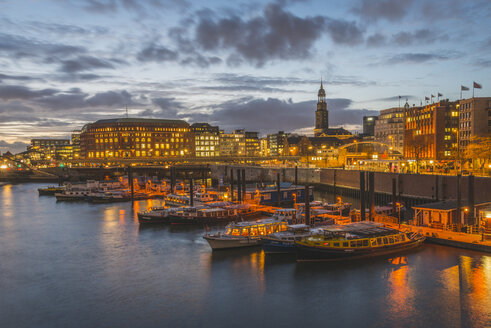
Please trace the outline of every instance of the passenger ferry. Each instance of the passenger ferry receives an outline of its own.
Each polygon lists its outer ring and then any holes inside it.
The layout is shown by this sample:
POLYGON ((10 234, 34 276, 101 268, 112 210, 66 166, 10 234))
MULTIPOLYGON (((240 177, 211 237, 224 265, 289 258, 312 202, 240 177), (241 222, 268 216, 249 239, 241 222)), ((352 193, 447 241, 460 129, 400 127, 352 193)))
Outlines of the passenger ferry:
POLYGON ((64 191, 66 187, 62 186, 58 186, 60 187, 54 186, 49 186, 45 188, 38 188, 38 192, 40 196, 48 195, 51 196, 55 195, 55 193, 60 193, 64 191))
POLYGON ((177 210, 186 211, 191 211, 195 210, 195 207, 170 208, 158 207, 153 207, 148 210, 142 211, 137 213, 139 224, 170 224, 170 214, 177 210))
MULTIPOLYGON (((190 204, 190 198, 188 195, 180 194, 168 194, 168 195, 164 197, 164 199, 166 206, 189 206, 190 204)), ((199 204, 215 201, 218 200, 212 194, 208 193, 197 193, 193 199, 193 202, 199 204)))
POLYGON ((232 223, 226 226, 226 229, 224 233, 206 234, 203 237, 209 244, 212 250, 256 246, 262 243, 261 237, 275 232, 284 231, 287 229, 287 223, 283 221, 279 221, 274 218, 266 219, 256 221, 232 223))
POLYGON ((273 233, 269 235, 261 237, 262 241, 262 246, 265 253, 295 253, 295 241, 297 241, 310 236, 314 233, 318 232, 318 228, 313 228, 305 224, 295 224, 293 225, 288 225, 286 231, 282 231, 273 233))
POLYGON ((326 227, 322 229, 322 233, 312 235, 299 241, 295 241, 295 245, 297 253, 297 261, 326 261, 363 258, 383 255, 400 252, 418 247, 422 244, 425 239, 423 235, 416 233, 408 233, 386 227, 379 223, 362 221, 345 225, 326 227))
POLYGON ((238 213, 236 209, 218 208, 220 207, 212 208, 208 208, 197 208, 194 210, 176 210, 169 214, 169 223, 174 225, 193 224, 224 224, 239 219, 238 213))
POLYGON ((63 192, 54 194, 56 198, 57 201, 81 201, 85 200, 87 195, 91 193, 91 190, 87 189, 81 189, 77 190, 64 190, 63 192))

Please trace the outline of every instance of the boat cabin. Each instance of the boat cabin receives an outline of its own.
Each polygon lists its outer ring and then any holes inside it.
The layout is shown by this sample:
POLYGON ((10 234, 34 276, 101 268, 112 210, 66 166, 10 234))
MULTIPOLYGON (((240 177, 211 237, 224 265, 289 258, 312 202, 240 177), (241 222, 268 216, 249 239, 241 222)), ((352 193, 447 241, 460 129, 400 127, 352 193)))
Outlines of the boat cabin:
POLYGON ((226 227, 225 235, 229 236, 240 237, 238 236, 246 237, 257 238, 268 235, 272 233, 283 231, 287 230, 287 224, 284 222, 279 222, 271 221, 269 222, 262 222, 258 223, 252 222, 243 222, 236 224, 230 225, 226 227))

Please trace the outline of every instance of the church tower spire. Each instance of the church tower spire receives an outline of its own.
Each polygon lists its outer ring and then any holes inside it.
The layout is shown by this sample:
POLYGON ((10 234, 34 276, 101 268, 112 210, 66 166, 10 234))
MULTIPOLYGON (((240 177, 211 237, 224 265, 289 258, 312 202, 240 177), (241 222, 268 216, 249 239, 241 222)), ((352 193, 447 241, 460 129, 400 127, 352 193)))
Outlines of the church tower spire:
POLYGON ((328 115, 326 99, 326 95, 325 91, 323 87, 323 82, 321 77, 321 83, 320 88, 318 92, 318 96, 317 109, 315 113, 315 124, 314 135, 319 136, 326 132, 329 128, 328 119, 328 115))

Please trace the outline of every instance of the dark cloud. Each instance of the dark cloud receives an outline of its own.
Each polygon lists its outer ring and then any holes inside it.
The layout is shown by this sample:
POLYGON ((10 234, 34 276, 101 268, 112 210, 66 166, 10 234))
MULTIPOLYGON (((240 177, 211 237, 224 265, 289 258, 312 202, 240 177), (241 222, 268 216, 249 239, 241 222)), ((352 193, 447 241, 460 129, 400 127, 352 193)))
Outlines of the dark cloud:
POLYGON ((178 53, 163 46, 158 45, 154 43, 148 45, 138 53, 137 58, 139 60, 145 62, 153 61, 158 62, 170 61, 174 61, 178 59, 178 53))
MULTIPOLYGON (((216 19, 209 14, 200 14, 195 30, 195 40, 202 49, 209 51, 228 49, 233 51, 235 55, 258 66, 263 65, 266 61, 276 59, 303 59, 310 56, 314 42, 321 36, 324 28, 325 18, 320 16, 301 18, 283 10, 278 4, 269 4, 264 10, 263 15, 244 20, 239 16, 232 16, 216 19)), ((229 59, 230 64, 238 61, 229 59)))
POLYGON ((0 54, 8 55, 11 58, 22 58, 26 57, 35 58, 44 58, 52 56, 58 56, 62 58, 73 55, 77 55, 87 52, 84 47, 50 43, 33 40, 23 37, 0 33, 0 54))
POLYGON ((368 37, 366 42, 368 47, 379 47, 385 45, 387 41, 387 39, 383 34, 379 33, 376 33, 368 37))
MULTIPOLYGON (((260 132, 264 134, 274 132, 280 130, 291 131, 314 126, 314 118, 316 106, 316 101, 311 101, 299 102, 295 103, 291 99, 287 101, 275 98, 261 99, 256 99, 249 97, 245 97, 236 100, 230 101, 214 106, 210 114, 196 113, 186 114, 182 113, 181 117, 193 122, 203 121, 218 125, 225 130, 230 130, 239 128, 243 128, 247 130, 260 132)), ((331 126, 337 126, 343 124, 361 124, 363 115, 378 115, 377 111, 351 109, 347 109, 353 102, 349 99, 339 98, 337 99, 327 99, 329 114, 329 121, 331 126)))
POLYGON ((437 60, 447 60, 451 58, 448 56, 434 54, 422 53, 402 53, 404 54, 399 54, 392 57, 386 62, 390 64, 409 63, 422 63, 437 60))
POLYGON ((1 74, 0 72, 0 82, 3 80, 15 80, 26 81, 35 80, 38 79, 33 77, 22 75, 13 75, 1 74))
POLYGON ((12 85, 0 85, 0 99, 4 100, 17 99, 30 99, 40 97, 49 96, 53 95, 59 91, 54 89, 32 90, 29 88, 24 86, 12 85))
POLYGON ((78 88, 73 88, 67 91, 52 89, 34 90, 27 87, 14 85, 4 86, 0 85, 0 99, 6 100, 17 99, 29 101, 28 105, 35 107, 42 107, 51 110, 64 110, 90 108, 113 108, 129 106, 139 106, 140 104, 134 101, 131 94, 125 90, 119 91, 109 91, 97 93, 91 96, 78 88))
POLYGON ((119 92, 111 91, 104 92, 98 93, 92 97, 86 99, 87 104, 92 107, 119 107, 131 105, 136 105, 132 100, 132 96, 125 90, 119 92))
POLYGON ((35 101, 43 106, 53 110, 66 110, 73 109, 96 108, 123 108, 127 106, 134 106, 138 104, 132 100, 132 96, 126 91, 109 91, 98 93, 91 97, 89 95, 78 90, 74 90, 71 92, 61 92, 54 95, 37 99, 35 101))
POLYGON ((164 117, 174 118, 178 116, 178 112, 184 108, 184 106, 179 102, 174 99, 176 98, 168 98, 162 97, 158 98, 152 99, 152 103, 160 108, 159 109, 158 111, 153 111, 154 115, 161 115, 164 117))
POLYGON ((363 41, 363 36, 364 32, 355 22, 351 21, 340 20, 334 19, 327 19, 327 29, 329 32, 329 34, 333 41, 338 44, 354 45, 359 44, 363 41))
POLYGON ((199 54, 195 54, 191 56, 189 56, 180 61, 180 64, 184 66, 193 65, 203 68, 206 68, 212 65, 220 64, 222 61, 222 59, 218 57, 214 56, 203 56, 199 54))
POLYGON ((190 2, 185 0, 153 0, 149 1, 133 0, 86 0, 83 8, 93 13, 103 14, 114 13, 121 9, 123 9, 129 12, 134 12, 140 15, 146 15, 151 14, 158 10, 180 9, 181 10, 186 9, 190 7, 190 2))
POLYGON ((427 44, 432 43, 438 40, 444 40, 448 39, 448 35, 439 36, 434 30, 426 29, 421 29, 411 32, 402 32, 392 35, 392 42, 397 45, 404 46, 416 44, 427 44))
POLYGON ((0 103, 0 113, 11 113, 13 112, 18 113, 22 112, 29 113, 34 112, 34 109, 28 106, 27 106, 20 101, 18 100, 13 100, 15 101, 1 102, 0 103))
POLYGON ((414 1, 412 0, 362 0, 351 10, 357 14, 365 20, 370 22, 379 20, 384 19, 393 22, 399 21, 406 16, 412 5, 414 1))
POLYGON ((4 140, 0 140, 0 151, 3 153, 9 151, 12 153, 18 153, 26 150, 29 145, 29 144, 22 142, 17 141, 11 143, 4 140))
POLYGON ((110 61, 103 59, 98 58, 91 56, 78 56, 77 58, 66 60, 62 60, 61 63, 60 71, 66 73, 75 73, 83 71, 88 71, 96 69, 115 69, 114 64, 110 61))

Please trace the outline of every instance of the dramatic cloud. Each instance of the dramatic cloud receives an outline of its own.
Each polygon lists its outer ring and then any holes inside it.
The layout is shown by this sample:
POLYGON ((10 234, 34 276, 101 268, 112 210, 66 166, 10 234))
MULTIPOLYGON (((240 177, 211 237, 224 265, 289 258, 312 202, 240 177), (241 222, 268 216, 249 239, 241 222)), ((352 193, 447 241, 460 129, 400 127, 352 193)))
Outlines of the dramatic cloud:
POLYGON ((396 45, 405 46, 416 44, 427 44, 435 42, 439 39, 445 40, 449 37, 445 35, 440 36, 432 30, 428 29, 421 29, 411 32, 402 32, 392 35, 392 42, 396 44, 396 45))
POLYGON ((217 20, 202 14, 195 29, 195 38, 200 47, 206 50, 231 49, 236 54, 248 61, 260 66, 270 59, 300 59, 310 56, 310 52, 314 42, 320 37, 324 24, 324 18, 320 16, 301 18, 283 10, 278 4, 270 4, 265 8, 263 16, 254 17, 244 22, 240 16, 233 16, 217 20))
POLYGON ((110 61, 90 56, 80 56, 76 58, 68 60, 62 60, 61 63, 60 71, 67 73, 75 73, 83 71, 89 71, 95 69, 113 69, 114 65, 110 61))
POLYGON ((364 20, 369 21, 375 21, 383 19, 393 22, 399 21, 406 16, 414 1, 412 0, 362 0, 354 9, 353 7, 353 12, 361 16, 364 20))
MULTIPOLYGON (((313 126, 315 113, 316 101, 297 102, 280 100, 276 98, 260 99, 252 99, 248 96, 240 99, 226 102, 216 106, 211 114, 193 114, 183 117, 193 122, 204 121, 219 125, 222 128, 229 130, 241 128, 251 131, 257 131, 263 134, 275 132, 279 130, 290 131, 303 129, 313 126)), ((347 109, 353 102, 349 99, 338 98, 340 99, 327 99, 330 126, 336 126, 348 124, 359 125, 362 121, 363 115, 375 115, 379 112, 366 110, 347 109)))
POLYGON ((21 152, 26 150, 29 144, 22 142, 17 141, 15 142, 10 143, 4 140, 0 140, 0 151, 2 154, 8 151, 15 154, 16 153, 21 152))
POLYGON ((17 99, 28 99, 47 96, 51 96, 58 91, 54 89, 32 90, 29 88, 23 86, 11 85, 0 85, 0 99, 4 100, 17 99))
POLYGON ((152 61, 159 62, 170 61, 174 61, 178 59, 178 53, 163 46, 160 46, 152 42, 139 52, 137 56, 137 59, 144 62, 152 61))
POLYGON ((27 76, 19 75, 13 75, 1 74, 0 72, 0 82, 2 82, 2 80, 13 80, 26 81, 35 80, 35 78, 27 76))
POLYGON ((5 54, 14 58, 21 58, 25 57, 36 58, 42 58, 52 56, 56 56, 63 57, 85 53, 86 49, 83 47, 44 42, 33 40, 23 37, 0 33, 0 54, 5 54))
POLYGON ((330 36, 335 43, 340 44, 353 45, 360 44, 363 40, 363 36, 364 32, 355 22, 343 21, 345 20, 327 19, 327 28, 329 32, 330 36))
POLYGON ((446 60, 450 59, 450 57, 442 55, 431 54, 423 53, 407 53, 405 54, 399 54, 394 56, 390 58, 387 62, 391 64, 408 63, 422 63, 437 60, 446 60))

